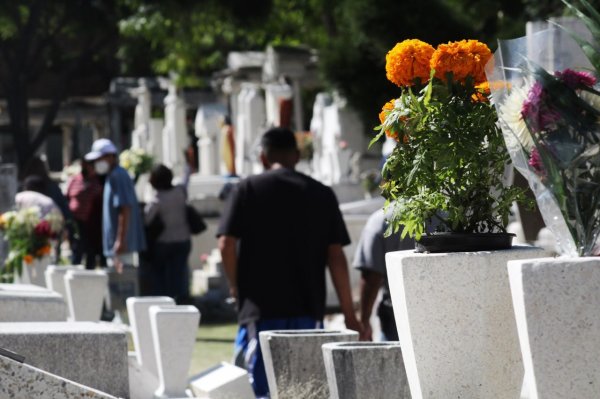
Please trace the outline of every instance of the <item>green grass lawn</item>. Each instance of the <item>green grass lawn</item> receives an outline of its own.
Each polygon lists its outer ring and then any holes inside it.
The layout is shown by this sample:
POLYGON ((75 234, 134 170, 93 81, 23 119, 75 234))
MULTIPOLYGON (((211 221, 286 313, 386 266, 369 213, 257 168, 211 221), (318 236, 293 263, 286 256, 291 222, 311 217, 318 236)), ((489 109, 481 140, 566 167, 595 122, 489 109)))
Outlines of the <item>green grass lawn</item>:
POLYGON ((223 361, 231 363, 233 356, 233 347, 234 341, 237 331, 237 324, 201 324, 198 330, 190 370, 190 375, 194 375, 202 371, 223 361))

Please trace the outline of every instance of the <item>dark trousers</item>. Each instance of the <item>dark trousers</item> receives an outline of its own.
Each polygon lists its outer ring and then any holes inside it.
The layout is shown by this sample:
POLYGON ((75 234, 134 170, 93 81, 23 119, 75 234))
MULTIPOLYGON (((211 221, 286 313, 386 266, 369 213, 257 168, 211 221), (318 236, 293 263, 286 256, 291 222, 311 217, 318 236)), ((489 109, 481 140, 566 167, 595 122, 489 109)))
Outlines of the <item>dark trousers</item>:
POLYGON ((191 249, 191 240, 165 243, 163 242, 156 242, 151 250, 152 257, 150 261, 150 295, 163 296, 168 296, 173 298, 177 301, 187 298, 189 295, 189 280, 188 259, 191 249))
POLYGON ((76 265, 80 264, 85 260, 84 264, 87 269, 95 269, 98 261, 100 262, 100 266, 106 267, 106 259, 103 254, 101 247, 96 248, 90 241, 90 239, 86 224, 82 221, 76 220, 75 222, 78 235, 78 239, 75 239, 74 233, 70 239, 72 253, 71 260, 72 264, 76 265))
POLYGON ((389 341, 397 341, 399 340, 394 314, 393 308, 390 299, 385 299, 380 302, 378 307, 377 314, 380 320, 381 328, 384 340, 389 341))

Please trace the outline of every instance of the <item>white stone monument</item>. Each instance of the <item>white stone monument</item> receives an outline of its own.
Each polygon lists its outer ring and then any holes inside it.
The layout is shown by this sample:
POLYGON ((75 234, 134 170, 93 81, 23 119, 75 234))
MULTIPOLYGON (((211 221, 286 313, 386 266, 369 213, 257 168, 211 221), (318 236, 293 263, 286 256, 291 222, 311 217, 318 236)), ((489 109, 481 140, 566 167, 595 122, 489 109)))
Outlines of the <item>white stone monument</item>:
POLYGON ((324 125, 325 124, 324 117, 325 108, 332 103, 331 95, 325 92, 317 93, 313 107, 313 114, 310 123, 310 130, 313 136, 313 155, 312 164, 313 176, 320 181, 323 177, 321 172, 323 151, 322 147, 323 143, 324 125))
POLYGON ((273 127, 281 126, 280 113, 281 112, 280 103, 283 100, 290 100, 293 98, 294 94, 292 87, 283 81, 282 83, 272 83, 265 85, 266 120, 266 126, 273 127))
POLYGON ((159 399, 186 397, 186 389, 188 385, 188 374, 200 316, 198 309, 193 306, 151 306, 149 311, 156 355, 157 359, 159 386, 153 397, 159 399))
POLYGON ((151 93, 147 84, 146 79, 141 78, 138 82, 139 83, 139 87, 130 90, 129 93, 137 98, 137 104, 135 108, 134 121, 134 129, 132 133, 132 142, 131 147, 150 151, 151 142, 150 131, 151 107, 151 93))
POLYGON ((600 397, 600 312, 600 260, 596 257, 583 257, 579 258, 559 257, 508 261, 508 269, 520 344, 527 381, 529 399, 594 398, 600 397))
POLYGON ((198 108, 195 119, 195 133, 198 139, 199 167, 199 175, 206 176, 218 175, 222 173, 224 168, 221 165, 221 123, 227 112, 226 107, 218 103, 204 104, 198 108))
POLYGON ((137 361, 139 365, 149 371, 155 377, 157 383, 158 373, 157 360, 151 326, 149 310, 151 306, 175 305, 173 298, 167 297, 129 297, 126 301, 135 351, 137 361))
POLYGON ((178 96, 177 88, 173 81, 169 79, 160 79, 161 87, 166 88, 169 94, 164 98, 165 110, 165 125, 163 131, 162 143, 163 147, 163 163, 171 169, 174 176, 184 176, 185 162, 184 152, 188 146, 189 141, 187 132, 186 121, 186 109, 184 100, 178 96))
POLYGON ((151 118, 149 124, 149 131, 150 141, 148 150, 150 154, 154 157, 155 163, 162 163, 164 154, 163 153, 163 142, 164 120, 161 118, 151 118))
POLYGON ((244 175, 260 172, 260 166, 257 158, 259 141, 265 127, 266 117, 266 110, 265 103, 262 92, 258 84, 250 83, 243 83, 241 91, 238 99, 236 133, 236 169, 238 174, 244 175))
POLYGON ((510 250, 444 253, 415 253, 411 250, 386 253, 387 273, 397 326, 407 375, 413 399, 436 398, 517 398, 521 390, 524 372, 506 266, 508 260, 544 257, 548 253, 540 248, 527 246, 514 246, 510 250))
POLYGON ((50 262, 50 256, 44 256, 41 258, 34 258, 32 262, 28 264, 23 261, 22 266, 21 273, 19 276, 15 276, 15 282, 20 283, 37 285, 42 287, 46 287, 45 272, 50 262))
POLYGON ((103 301, 108 289, 108 276, 106 272, 101 270, 70 270, 65 274, 64 279, 70 315, 74 321, 99 321, 101 316, 103 301))
POLYGON ((222 363, 203 372, 195 376, 190 379, 190 386, 193 394, 200 398, 207 397, 211 399, 256 399, 249 379, 249 375, 246 370, 224 362, 222 363))
POLYGON ((67 272, 71 270, 84 270, 84 265, 49 265, 45 272, 45 279, 47 288, 54 291, 58 293, 66 299, 66 290, 65 286, 64 277, 67 272))
POLYGON ((364 153, 366 146, 362 124, 356 113, 350 109, 345 99, 335 96, 333 102, 323 107, 327 102, 327 96, 317 97, 315 104, 316 111, 323 116, 317 115, 313 122, 312 126, 318 133, 316 138, 318 150, 316 159, 319 164, 315 166, 319 173, 320 180, 330 185, 349 182, 351 176, 356 176, 360 173, 353 164, 352 160, 355 153, 364 153))

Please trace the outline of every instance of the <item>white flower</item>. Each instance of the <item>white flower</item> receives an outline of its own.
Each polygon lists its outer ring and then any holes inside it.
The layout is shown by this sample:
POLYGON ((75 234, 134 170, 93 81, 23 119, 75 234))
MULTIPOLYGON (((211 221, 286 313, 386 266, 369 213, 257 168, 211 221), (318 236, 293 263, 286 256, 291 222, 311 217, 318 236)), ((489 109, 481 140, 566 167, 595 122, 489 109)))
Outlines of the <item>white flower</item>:
POLYGON ((49 222, 51 230, 54 233, 59 233, 62 229, 64 222, 63 216, 62 215, 60 211, 52 210, 54 211, 52 211, 46 215, 44 219, 49 222))
POLYGON ((533 147, 534 143, 531 135, 522 116, 521 112, 524 101, 526 100, 529 89, 528 84, 520 87, 513 87, 503 103, 498 108, 499 116, 508 127, 522 146, 528 151, 533 147))

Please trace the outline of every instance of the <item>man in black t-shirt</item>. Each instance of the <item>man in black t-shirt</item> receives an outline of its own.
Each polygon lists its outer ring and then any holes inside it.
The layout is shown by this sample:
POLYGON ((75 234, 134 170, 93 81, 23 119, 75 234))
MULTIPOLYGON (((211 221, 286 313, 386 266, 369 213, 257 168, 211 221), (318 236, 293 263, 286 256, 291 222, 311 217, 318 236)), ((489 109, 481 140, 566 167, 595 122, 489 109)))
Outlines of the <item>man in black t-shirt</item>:
POLYGON ((241 181, 229 197, 217 234, 225 271, 231 287, 231 294, 238 300, 240 329, 236 341, 236 350, 253 377, 253 386, 257 397, 268 395, 268 389, 261 352, 257 342, 258 332, 266 330, 318 328, 322 326, 326 294, 325 269, 328 264, 347 327, 362 332, 363 328, 356 318, 351 300, 347 261, 342 249, 350 240, 333 191, 315 180, 294 170, 299 154, 294 135, 289 129, 275 128, 265 133, 262 139, 261 161, 267 171, 241 181))

